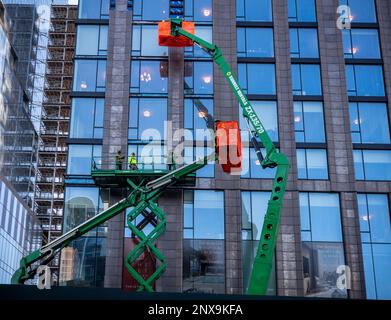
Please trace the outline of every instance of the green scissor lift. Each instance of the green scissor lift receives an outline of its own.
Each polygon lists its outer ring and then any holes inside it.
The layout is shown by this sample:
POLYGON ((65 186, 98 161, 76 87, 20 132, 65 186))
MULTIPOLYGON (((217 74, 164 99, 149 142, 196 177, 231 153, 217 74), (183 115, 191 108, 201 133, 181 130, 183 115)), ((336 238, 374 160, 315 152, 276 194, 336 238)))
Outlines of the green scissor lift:
MULTIPOLYGON (((178 168, 153 170, 142 168, 135 170, 105 170, 93 164, 92 171, 92 176, 98 186, 128 187, 129 193, 127 197, 66 233, 57 239, 21 259, 19 268, 12 277, 12 284, 21 284, 35 276, 39 265, 47 264, 63 248, 92 229, 124 211, 128 208, 132 208, 127 217, 128 226, 139 242, 126 258, 125 262, 127 269, 135 280, 140 284, 138 291, 153 291, 153 284, 162 274, 167 267, 164 255, 155 247, 155 242, 165 230, 166 223, 165 214, 155 202, 169 186, 192 182, 196 171, 205 166, 210 159, 206 157, 178 168), (131 266, 146 250, 152 253, 158 261, 155 272, 146 280, 131 266), (153 216, 155 223, 152 231, 147 234, 134 222, 141 215, 153 216)), ((254 261, 247 294, 266 294, 274 253, 280 219, 283 197, 285 190, 289 168, 289 161, 285 155, 277 151, 274 145, 246 96, 241 89, 230 67, 224 58, 220 49, 216 46, 182 29, 182 19, 171 19, 171 35, 176 36, 183 36, 189 39, 199 46, 210 55, 223 72, 241 107, 252 137, 251 141, 262 168, 276 168, 276 173, 256 255, 254 261), (265 149, 265 155, 261 152, 259 140, 265 149)))

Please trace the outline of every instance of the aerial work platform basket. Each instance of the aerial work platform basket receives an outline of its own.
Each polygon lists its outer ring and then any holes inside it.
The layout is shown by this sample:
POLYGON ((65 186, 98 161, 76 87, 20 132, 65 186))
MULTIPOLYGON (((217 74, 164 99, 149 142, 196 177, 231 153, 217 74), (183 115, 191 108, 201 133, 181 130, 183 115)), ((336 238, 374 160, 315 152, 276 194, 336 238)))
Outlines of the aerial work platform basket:
MULTIPOLYGON (((183 36, 176 36, 172 35, 171 28, 171 21, 163 21, 158 23, 158 41, 160 46, 177 47, 189 47, 193 46, 193 41, 183 36)), ((190 22, 182 21, 182 29, 194 35, 195 30, 194 22, 190 22)))

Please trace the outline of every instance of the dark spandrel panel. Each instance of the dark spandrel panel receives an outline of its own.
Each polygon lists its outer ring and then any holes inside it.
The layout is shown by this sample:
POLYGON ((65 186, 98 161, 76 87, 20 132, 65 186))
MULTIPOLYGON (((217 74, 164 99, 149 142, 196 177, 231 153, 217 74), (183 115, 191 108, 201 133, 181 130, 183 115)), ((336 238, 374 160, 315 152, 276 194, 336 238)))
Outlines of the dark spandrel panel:
POLYGON ((311 242, 302 242, 303 264, 304 286, 304 292, 305 296, 310 297, 339 298, 347 298, 347 293, 346 289, 342 289, 337 287, 338 279, 341 274, 337 272, 338 267, 345 265, 343 245, 342 243, 329 243, 325 242, 321 243, 311 242))
POLYGON ((225 293, 225 265, 224 242, 223 240, 189 240, 185 239, 183 243, 183 292, 188 293, 210 293, 214 294, 221 293, 225 293))

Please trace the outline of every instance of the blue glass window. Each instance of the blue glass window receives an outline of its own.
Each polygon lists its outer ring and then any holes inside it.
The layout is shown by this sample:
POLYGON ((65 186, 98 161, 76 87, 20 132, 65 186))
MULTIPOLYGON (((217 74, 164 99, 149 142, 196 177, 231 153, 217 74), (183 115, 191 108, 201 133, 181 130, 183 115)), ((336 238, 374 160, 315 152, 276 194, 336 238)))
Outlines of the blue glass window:
POLYGON ((107 55, 108 33, 108 26, 86 25, 79 25, 77 28, 77 34, 76 55, 107 55))
POLYGON ((321 81, 320 70, 320 65, 304 64, 292 64, 292 77, 293 95, 322 95, 321 81))
MULTIPOLYGON (((200 99, 194 98, 196 99, 185 99, 184 120, 184 128, 193 131, 193 136, 196 140, 200 140, 196 137, 198 136, 196 131, 198 130, 202 131, 207 129, 207 124, 204 117, 208 114, 213 116, 214 112, 213 101, 212 99, 200 99)), ((212 135, 206 135, 209 137, 208 141, 211 141, 212 135)))
POLYGON ((164 129, 165 125, 165 121, 167 121, 167 99, 153 98, 131 98, 129 104, 129 128, 128 139, 137 140, 149 141, 152 139, 155 141, 160 141, 165 139, 165 134, 164 129))
POLYGON ((390 143, 390 136, 388 120, 387 105, 383 103, 349 103, 350 119, 352 138, 353 143, 376 143, 380 144, 382 143, 386 144, 390 143), (376 117, 373 116, 375 113, 376 117))
POLYGON ((359 23, 373 23, 377 22, 376 14, 376 10, 374 0, 340 0, 340 5, 348 5, 350 9, 351 13, 351 20, 354 24, 356 22, 359 23))
POLYGON ((100 139, 103 138, 103 121, 104 103, 104 99, 82 98, 73 98, 72 101, 71 126, 70 127, 70 138, 96 138, 100 139))
POLYGON ((302 231, 310 231, 311 235, 311 241, 342 242, 342 232, 340 215, 339 194, 323 193, 300 193, 300 209, 301 221, 305 223, 302 226, 302 231))
POLYGON ((82 19, 108 19, 109 17, 109 0, 79 0, 79 18, 82 19))
POLYGON ((298 177, 300 179, 328 179, 327 159, 327 155, 326 150, 316 149, 297 149, 297 155, 298 177))
POLYGON ((68 150, 68 158, 67 173, 71 175, 90 175, 92 166, 92 159, 97 160, 101 159, 102 146, 98 145, 69 145, 68 150))
POLYGON ((167 147, 159 141, 155 142, 144 143, 138 144, 132 144, 128 145, 128 157, 133 153, 135 153, 137 160, 137 165, 139 170, 166 170, 171 168, 168 164, 167 147))
POLYGON ((391 267, 391 237, 390 212, 388 202, 388 198, 386 194, 357 194, 358 204, 363 255, 365 276, 366 291, 368 299, 391 299, 391 277, 388 271, 391 267))
MULTIPOLYGON (((213 43, 213 39, 212 34, 213 34, 211 26, 202 26, 196 25, 195 28, 195 35, 206 41, 210 43, 213 43)), ((195 45, 190 47, 185 47, 185 57, 198 57, 196 58, 203 57, 210 57, 210 55, 203 50, 199 47, 199 46, 195 45)))
POLYGON ((355 171, 356 180, 381 180, 391 181, 391 151, 387 150, 354 150, 353 153, 354 157, 355 171))
POLYGON ((324 193, 299 193, 302 246, 303 260, 304 288, 304 294, 311 296, 342 298, 347 298, 346 290, 338 289, 336 285, 338 276, 337 269, 340 265, 345 265, 344 256, 344 251, 342 241, 342 231, 340 213, 339 197, 338 194, 324 193), (310 279, 316 279, 315 281, 310 279))
POLYGON ((152 0, 134 0, 133 15, 133 19, 136 20, 155 21, 168 20, 169 16, 169 0, 158 0, 160 1, 152 0))
POLYGON ((342 29, 343 36, 344 54, 345 58, 366 59, 381 59, 379 40, 378 31, 375 29, 342 29))
POLYGON ((168 83, 167 78, 167 61, 148 61, 132 60, 131 65, 131 77, 130 86, 131 84, 130 92, 135 93, 162 94, 167 94, 167 87, 168 83))
POLYGON ((184 220, 186 222, 185 226, 184 235, 185 238, 203 239, 224 239, 224 192, 211 190, 184 190, 185 215, 184 220), (187 231, 186 229, 191 229, 187 231))
MULTIPOLYGON (((251 104, 255 112, 259 118, 270 137, 273 141, 278 142, 278 126, 277 103, 274 101, 250 101, 251 104)), ((239 112, 240 116, 239 119, 241 131, 242 141, 249 141, 249 136, 248 127, 243 116, 241 107, 239 107, 239 112)))
POLYGON ((289 21, 294 22, 316 22, 316 17, 315 0, 288 0, 288 15, 289 21))
POLYGON ((290 28, 290 45, 291 57, 296 58, 319 58, 318 42, 317 29, 307 28, 290 28))
MULTIPOLYGON (((264 179, 274 179, 276 172, 276 168, 268 168, 264 169, 261 167, 259 159, 258 159, 254 150, 251 146, 249 147, 242 147, 242 165, 241 178, 264 179)), ((265 154, 265 149, 262 148, 261 151, 264 156, 265 154)))
POLYGON ((275 70, 274 64, 248 63, 238 63, 238 73, 239 83, 242 89, 248 94, 269 95, 273 95, 276 93, 275 70))
POLYGON ((294 118, 295 132, 296 142, 319 143, 324 143, 325 141, 324 121, 323 110, 323 106, 322 102, 304 102, 294 101, 294 118))
POLYGON ((249 28, 237 28, 237 47, 238 57, 274 57, 274 51, 273 28, 249 28))
POLYGON ((159 47, 157 39, 158 37, 158 29, 157 25, 133 25, 132 36, 132 56, 168 56, 168 47, 160 46, 159 47))
POLYGON ((185 20, 199 22, 207 22, 212 21, 213 16, 212 7, 212 0, 186 0, 184 1, 185 11, 185 20))
POLYGON ((382 66, 364 65, 346 65, 346 75, 348 91, 348 96, 384 96, 385 94, 382 66))
POLYGON ((272 0, 236 0, 237 20, 240 21, 261 21, 265 22, 272 21, 272 0))
POLYGON ((92 92, 96 91, 100 92, 105 91, 106 71, 106 60, 75 60, 73 91, 81 91, 92 92))
POLYGON ((185 70, 185 79, 184 83, 185 87, 185 94, 209 95, 213 94, 213 62, 186 61, 184 66, 185 70))

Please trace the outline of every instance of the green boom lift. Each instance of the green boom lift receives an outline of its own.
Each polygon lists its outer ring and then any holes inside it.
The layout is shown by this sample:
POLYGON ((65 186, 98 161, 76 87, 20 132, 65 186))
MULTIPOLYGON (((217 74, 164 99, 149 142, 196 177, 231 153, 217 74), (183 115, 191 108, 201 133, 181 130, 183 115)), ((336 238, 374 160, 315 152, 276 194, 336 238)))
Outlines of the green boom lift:
MULTIPOLYGON (((192 163, 173 170, 159 170, 155 172, 149 172, 142 168, 134 171, 126 170, 99 170, 94 164, 92 170, 92 176, 98 179, 106 178, 116 180, 126 181, 130 193, 127 197, 46 245, 21 259, 19 268, 12 277, 12 284, 21 284, 35 276, 39 265, 46 264, 54 258, 55 254, 75 240, 128 208, 133 208, 127 216, 127 225, 140 241, 126 258, 125 263, 127 269, 133 277, 140 285, 138 291, 153 291, 153 284, 162 274, 166 268, 166 259, 153 243, 164 232, 166 224, 165 214, 158 206, 156 202, 160 195, 169 187, 184 181, 198 170, 206 165, 210 157, 206 157, 192 163), (145 279, 131 266, 145 250, 150 251, 159 262, 154 273, 149 278, 145 279), (152 216, 155 222, 153 230, 146 235, 140 227, 136 226, 135 219, 139 216, 152 216)), ((272 190, 264 220, 257 252, 253 264, 248 291, 248 294, 262 295, 266 294, 274 253, 279 226, 282 203, 288 176, 289 162, 285 155, 277 151, 273 143, 246 96, 241 89, 230 67, 224 58, 221 51, 217 46, 206 41, 183 29, 181 19, 171 19, 171 35, 175 37, 183 36, 199 46, 212 57, 223 73, 236 97, 242 109, 244 117, 249 127, 251 135, 251 141, 262 168, 276 168, 276 172, 272 190), (259 139, 265 149, 265 154, 262 154, 259 139)))

